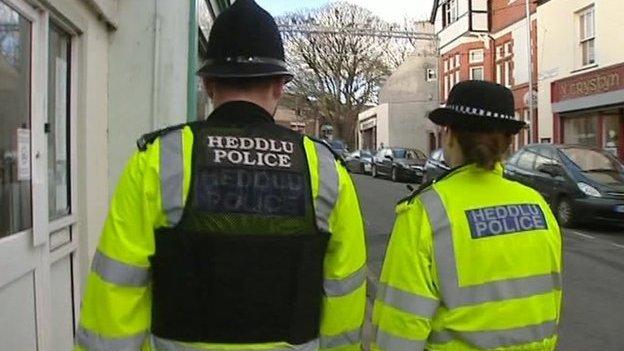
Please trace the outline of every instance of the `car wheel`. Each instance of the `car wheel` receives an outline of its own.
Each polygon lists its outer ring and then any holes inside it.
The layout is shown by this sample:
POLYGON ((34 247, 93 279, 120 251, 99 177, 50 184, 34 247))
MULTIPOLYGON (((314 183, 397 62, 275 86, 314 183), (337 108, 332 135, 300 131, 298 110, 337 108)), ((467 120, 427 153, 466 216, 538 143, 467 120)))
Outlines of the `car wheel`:
POLYGON ((393 182, 397 182, 398 181, 398 177, 397 170, 396 168, 392 168, 391 178, 393 182))
POLYGON ((574 226, 575 222, 575 216, 572 204, 569 198, 565 197, 561 197, 557 203, 556 212, 557 218, 561 226, 566 227, 570 227, 574 226))
POLYGON ((374 164, 372 167, 371 174, 372 172, 372 177, 376 178, 378 177, 377 170, 376 166, 374 164))

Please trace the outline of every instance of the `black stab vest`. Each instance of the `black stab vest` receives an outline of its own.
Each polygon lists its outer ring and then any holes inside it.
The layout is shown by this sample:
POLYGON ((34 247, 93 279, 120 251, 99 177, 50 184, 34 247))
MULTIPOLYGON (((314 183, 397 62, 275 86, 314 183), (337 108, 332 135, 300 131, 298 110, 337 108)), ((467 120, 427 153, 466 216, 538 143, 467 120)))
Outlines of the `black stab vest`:
MULTIPOLYGON (((251 114, 238 123, 225 122, 218 118, 192 124, 194 144, 190 190, 181 221, 174 228, 158 228, 155 233, 155 254, 151 257, 153 280, 152 333, 159 337, 184 342, 234 343, 255 343, 284 341, 294 344, 302 344, 317 338, 319 333, 321 301, 323 290, 323 264, 329 233, 319 232, 316 223, 308 167, 302 136, 260 117, 255 106, 238 102, 237 112, 249 110, 251 114)), ((236 121, 237 115, 226 117, 236 121)))

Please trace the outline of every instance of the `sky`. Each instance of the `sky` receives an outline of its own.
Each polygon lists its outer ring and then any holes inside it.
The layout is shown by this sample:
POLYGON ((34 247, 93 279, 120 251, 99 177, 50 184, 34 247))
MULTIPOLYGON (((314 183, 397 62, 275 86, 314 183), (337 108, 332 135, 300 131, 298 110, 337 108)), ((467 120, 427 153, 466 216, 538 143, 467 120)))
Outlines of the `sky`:
MULTIPOLYGON (((401 22, 405 16, 412 18, 424 20, 429 18, 433 1, 431 0, 346 0, 368 9, 377 15, 390 22, 401 22)), ((255 0, 259 5, 263 7, 273 15, 278 16, 283 14, 301 9, 310 9, 321 7, 335 0, 255 0)))

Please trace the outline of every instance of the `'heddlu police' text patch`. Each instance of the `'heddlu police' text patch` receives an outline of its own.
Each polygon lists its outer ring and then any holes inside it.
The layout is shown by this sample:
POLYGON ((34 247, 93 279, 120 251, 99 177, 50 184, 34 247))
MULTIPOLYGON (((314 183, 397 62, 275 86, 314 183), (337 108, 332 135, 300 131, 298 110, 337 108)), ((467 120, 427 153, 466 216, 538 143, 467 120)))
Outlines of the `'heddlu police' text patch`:
POLYGON ((544 213, 538 204, 519 204, 517 205, 509 205, 484 208, 466 211, 471 231, 472 238, 476 239, 499 235, 535 230, 548 229, 544 213))

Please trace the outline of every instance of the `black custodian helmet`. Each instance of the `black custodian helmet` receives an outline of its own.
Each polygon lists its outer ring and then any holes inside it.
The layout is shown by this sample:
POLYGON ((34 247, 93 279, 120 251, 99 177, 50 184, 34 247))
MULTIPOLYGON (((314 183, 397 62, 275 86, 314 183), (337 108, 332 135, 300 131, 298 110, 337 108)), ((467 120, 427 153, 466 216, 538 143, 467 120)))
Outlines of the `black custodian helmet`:
POLYGON ((268 12, 259 6, 252 0, 238 0, 218 17, 210 32, 207 51, 207 58, 198 72, 199 76, 219 78, 242 78, 282 76, 292 79, 293 75, 288 71, 286 63, 283 42, 275 20, 268 12))

